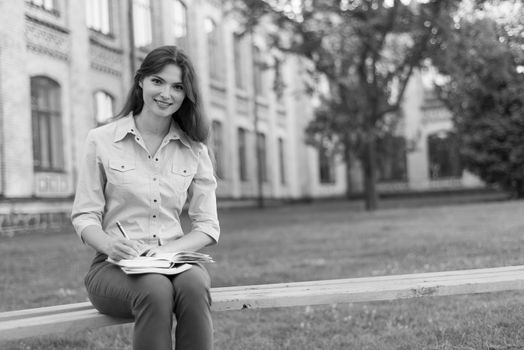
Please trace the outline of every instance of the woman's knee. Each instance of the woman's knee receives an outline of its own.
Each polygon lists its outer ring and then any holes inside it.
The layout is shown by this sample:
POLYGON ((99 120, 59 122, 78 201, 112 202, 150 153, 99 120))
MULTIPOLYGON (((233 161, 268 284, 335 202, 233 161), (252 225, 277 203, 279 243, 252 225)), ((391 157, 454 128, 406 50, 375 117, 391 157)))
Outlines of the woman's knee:
POLYGON ((173 283, 176 298, 177 297, 192 298, 202 298, 209 301, 210 295, 210 277, 206 270, 202 267, 197 265, 184 272, 174 278, 173 283))
POLYGON ((157 307, 161 309, 170 309, 173 303, 174 292, 173 287, 169 279, 162 275, 156 274, 146 274, 137 277, 137 281, 135 282, 136 292, 134 300, 134 305, 136 306, 145 304, 150 307, 157 307))

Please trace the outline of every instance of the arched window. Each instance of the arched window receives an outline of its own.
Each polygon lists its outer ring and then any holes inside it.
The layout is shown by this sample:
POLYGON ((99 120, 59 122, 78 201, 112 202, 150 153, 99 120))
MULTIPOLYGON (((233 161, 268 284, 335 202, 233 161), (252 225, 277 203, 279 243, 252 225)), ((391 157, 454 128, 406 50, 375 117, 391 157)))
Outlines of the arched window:
POLYGON ((107 93, 103 91, 96 91, 94 95, 95 109, 95 120, 97 125, 101 125, 107 123, 113 116, 113 97, 107 93))
POLYGON ((62 127, 61 94, 61 90, 59 84, 53 80, 46 77, 38 76, 30 79, 31 100, 33 149, 33 158, 35 170, 44 171, 64 171, 64 163, 62 127))
POLYGON ((463 168, 459 154, 458 139, 455 133, 447 131, 442 131, 428 136, 428 147, 429 173, 431 179, 454 178, 462 177, 463 168))

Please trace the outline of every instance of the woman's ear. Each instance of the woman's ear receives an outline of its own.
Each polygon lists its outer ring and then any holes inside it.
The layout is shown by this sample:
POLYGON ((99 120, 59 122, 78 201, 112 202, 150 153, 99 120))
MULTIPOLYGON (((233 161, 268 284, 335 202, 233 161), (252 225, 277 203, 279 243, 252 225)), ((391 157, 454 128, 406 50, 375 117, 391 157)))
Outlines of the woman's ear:
POLYGON ((143 80, 140 80, 138 86, 141 88, 143 88, 143 80))

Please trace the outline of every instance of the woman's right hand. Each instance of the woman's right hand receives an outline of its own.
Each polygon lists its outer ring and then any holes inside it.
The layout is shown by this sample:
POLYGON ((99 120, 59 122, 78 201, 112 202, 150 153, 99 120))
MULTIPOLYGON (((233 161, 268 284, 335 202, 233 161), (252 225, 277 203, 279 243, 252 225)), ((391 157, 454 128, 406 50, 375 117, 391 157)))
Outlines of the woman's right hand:
POLYGON ((141 244, 135 241, 123 238, 111 238, 109 241, 105 252, 108 256, 110 258, 116 261, 124 259, 131 259, 137 257, 142 250, 141 244))

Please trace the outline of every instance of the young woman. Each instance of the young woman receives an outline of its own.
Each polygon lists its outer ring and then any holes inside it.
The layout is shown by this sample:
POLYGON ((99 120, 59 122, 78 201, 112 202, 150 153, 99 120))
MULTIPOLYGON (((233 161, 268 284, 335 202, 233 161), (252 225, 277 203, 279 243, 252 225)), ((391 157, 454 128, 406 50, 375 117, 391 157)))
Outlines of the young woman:
POLYGON ((216 208, 216 181, 211 160, 205 145, 208 135, 208 124, 201 112, 200 100, 194 68, 186 55, 175 46, 163 46, 149 52, 135 76, 134 82, 122 112, 114 122, 92 130, 88 134, 78 179, 78 184, 72 214, 72 222, 80 238, 97 252, 84 281, 90 300, 100 312, 117 317, 131 317, 135 319, 133 345, 134 350, 172 350, 171 333, 174 313, 177 322, 175 336, 177 350, 189 349, 196 350, 213 349, 213 331, 210 310, 210 278, 204 267, 197 265, 177 275, 171 276, 156 274, 127 275, 117 266, 107 262, 107 257, 117 260, 134 257, 146 249, 152 252, 196 251, 218 241, 220 233, 216 208), (189 201, 188 213, 192 223, 190 232, 183 233, 179 217, 187 198, 189 201), (124 238, 117 225, 117 221, 123 226, 128 237, 124 238))

